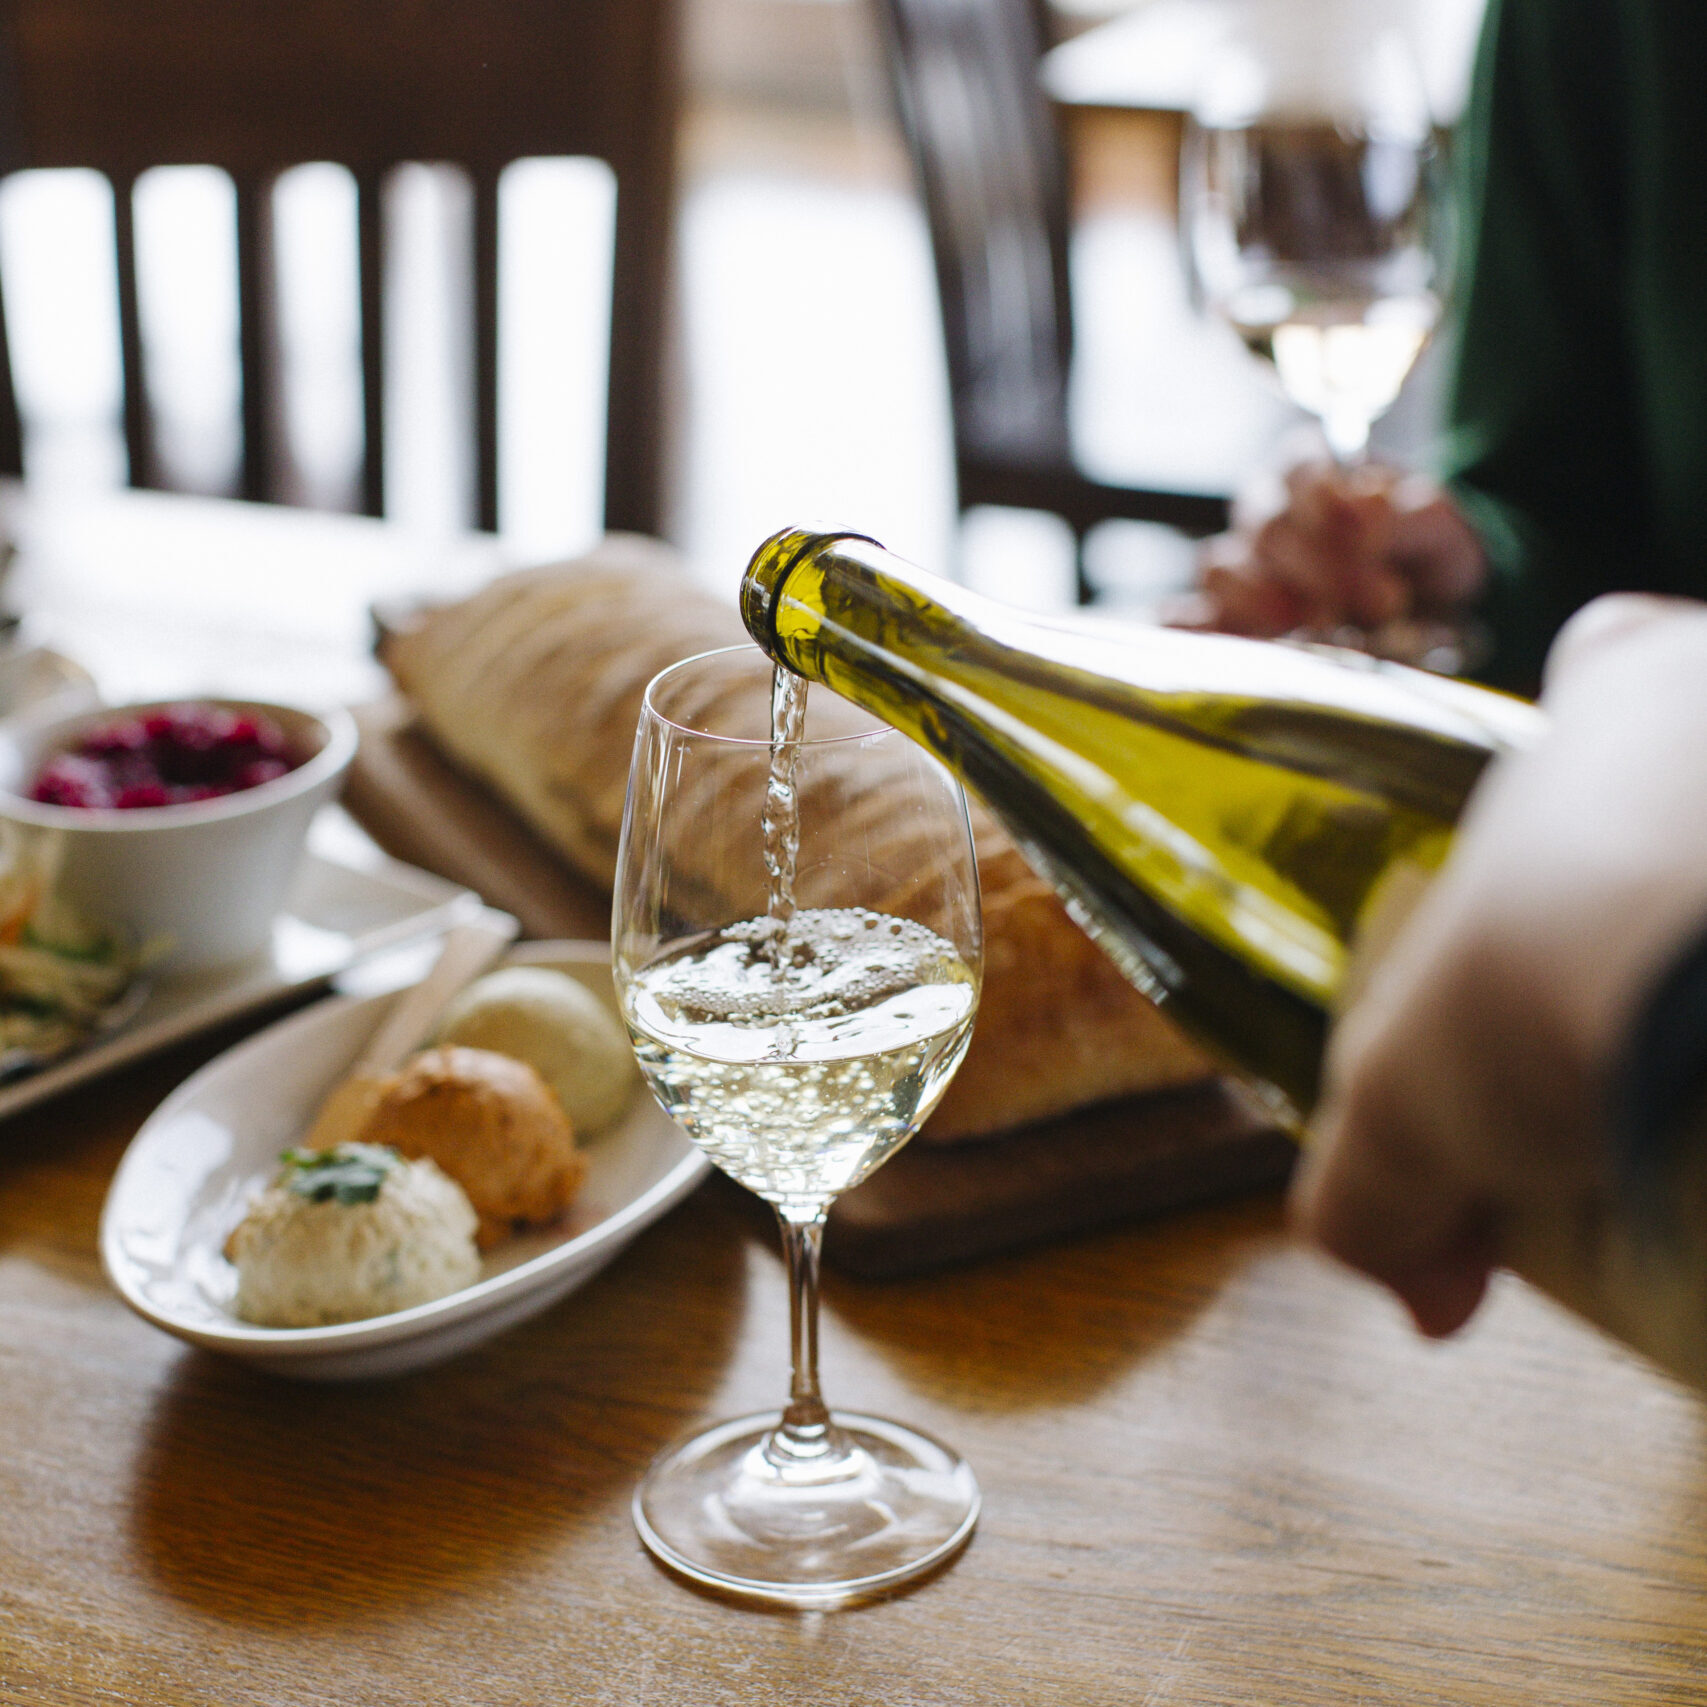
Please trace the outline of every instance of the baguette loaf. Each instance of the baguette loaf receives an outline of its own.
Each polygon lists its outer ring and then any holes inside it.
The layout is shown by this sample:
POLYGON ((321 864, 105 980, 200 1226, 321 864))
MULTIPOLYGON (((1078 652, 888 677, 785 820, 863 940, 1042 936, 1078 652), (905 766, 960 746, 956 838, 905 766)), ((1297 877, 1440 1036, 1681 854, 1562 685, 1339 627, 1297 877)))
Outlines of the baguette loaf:
MULTIPOLYGON (((492 788, 581 873, 608 888, 613 882, 630 754, 646 686, 658 671, 688 656, 747 639, 735 609, 689 581, 668 549, 648 540, 615 535, 586 559, 504 576, 465 601, 433 611, 382 640, 381 657, 441 752, 492 788)), ((1076 925, 982 807, 972 803, 983 898, 986 964, 980 1011, 968 1057, 920 1138, 942 1142, 988 1135, 1061 1115, 1079 1106, 1200 1081, 1213 1072, 1210 1062, 1126 982, 1076 925)), ((929 860, 910 856, 905 828, 885 819, 883 777, 866 759, 857 770, 824 767, 803 797, 801 813, 883 841, 884 866, 929 881, 929 860)), ((749 812, 724 812, 723 822, 759 826, 757 793, 749 812)), ((752 720, 768 717, 768 699, 747 709, 752 720)), ((707 847, 707 873, 716 867, 715 849, 707 847)))

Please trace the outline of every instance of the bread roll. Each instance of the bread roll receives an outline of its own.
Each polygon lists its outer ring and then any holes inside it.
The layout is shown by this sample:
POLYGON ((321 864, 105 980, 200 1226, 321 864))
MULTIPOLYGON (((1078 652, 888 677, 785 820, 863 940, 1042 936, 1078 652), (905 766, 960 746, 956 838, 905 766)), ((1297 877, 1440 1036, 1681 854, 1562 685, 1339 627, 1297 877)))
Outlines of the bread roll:
POLYGON ((570 1205, 585 1179, 588 1164, 576 1145, 574 1131, 555 1095, 529 1064, 485 1049, 450 1046, 423 1051, 381 1082, 358 1135, 360 1143, 388 1146, 409 1159, 429 1158, 464 1190, 478 1220, 476 1244, 489 1250, 520 1226, 552 1222, 570 1205))
MULTIPOLYGON (((442 752, 493 788, 582 874, 608 887, 613 881, 631 747, 646 685, 658 671, 683 658, 746 638, 736 611, 685 577, 666 547, 619 535, 580 561, 505 576, 459 604, 438 609, 383 641, 380 655, 442 752)), ((1209 1061, 1123 980, 976 801, 972 813, 983 895, 987 962, 979 1015, 969 1056, 920 1137, 941 1142, 983 1136, 1058 1116, 1084 1104, 1201 1081, 1213 1071, 1209 1061)), ((852 833, 889 838, 883 863, 893 872, 929 874, 929 861, 909 857, 906 828, 886 821, 882 774, 864 764, 843 770, 825 765, 803 795, 802 814, 831 814, 852 833)), ((706 881, 714 881, 716 847, 707 846, 706 881)), ((757 836, 760 810, 756 791, 749 819, 757 836)), ((727 823, 747 822, 740 811, 723 814, 727 823)), ((768 699, 749 714, 767 717, 768 699)))

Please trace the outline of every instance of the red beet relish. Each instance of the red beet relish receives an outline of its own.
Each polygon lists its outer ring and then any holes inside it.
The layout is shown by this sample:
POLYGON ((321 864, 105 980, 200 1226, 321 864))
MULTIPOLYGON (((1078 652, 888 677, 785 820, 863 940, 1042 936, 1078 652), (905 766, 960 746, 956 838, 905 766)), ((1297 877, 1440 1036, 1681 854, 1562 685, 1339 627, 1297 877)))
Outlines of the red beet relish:
POLYGON ((75 808, 129 809, 186 804, 246 790, 283 776, 301 762, 291 755, 281 729, 266 717, 203 703, 185 703, 142 713, 119 715, 87 731, 73 747, 44 763, 31 785, 28 797, 37 802, 75 808))

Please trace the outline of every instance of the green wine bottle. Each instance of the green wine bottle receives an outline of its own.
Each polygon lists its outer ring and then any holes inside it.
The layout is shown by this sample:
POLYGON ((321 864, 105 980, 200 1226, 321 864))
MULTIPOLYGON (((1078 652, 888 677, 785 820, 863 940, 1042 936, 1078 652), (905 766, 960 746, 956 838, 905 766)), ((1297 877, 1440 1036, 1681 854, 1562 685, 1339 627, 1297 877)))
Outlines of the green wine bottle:
POLYGON ((1268 1091, 1280 1115, 1297 1125, 1315 1102, 1326 1032, 1358 937, 1391 896, 1413 889, 1444 860, 1463 801, 1493 754, 1534 741, 1545 722, 1536 707, 1489 690, 1331 649, 1028 617, 902 562, 865 536, 784 530, 758 548, 741 585, 746 628, 775 661, 879 715, 936 754, 978 794, 1129 978, 1217 1053, 1268 1091))

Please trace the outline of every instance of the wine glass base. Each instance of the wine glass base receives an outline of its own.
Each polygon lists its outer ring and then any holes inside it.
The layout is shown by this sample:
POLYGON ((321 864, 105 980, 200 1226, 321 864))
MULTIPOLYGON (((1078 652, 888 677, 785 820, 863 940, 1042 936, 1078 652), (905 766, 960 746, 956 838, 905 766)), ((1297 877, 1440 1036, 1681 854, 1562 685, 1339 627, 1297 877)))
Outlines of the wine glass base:
POLYGON ((781 1417, 774 1412, 726 1421, 665 1451, 655 1460, 633 1498, 633 1516, 642 1541, 662 1563, 697 1583, 758 1602, 823 1610, 886 1592, 935 1568, 967 1543, 982 1501, 974 1474, 957 1454, 930 1436, 887 1420, 838 1412, 832 1420, 847 1449, 824 1468, 794 1465, 779 1470, 763 1449, 781 1417))

